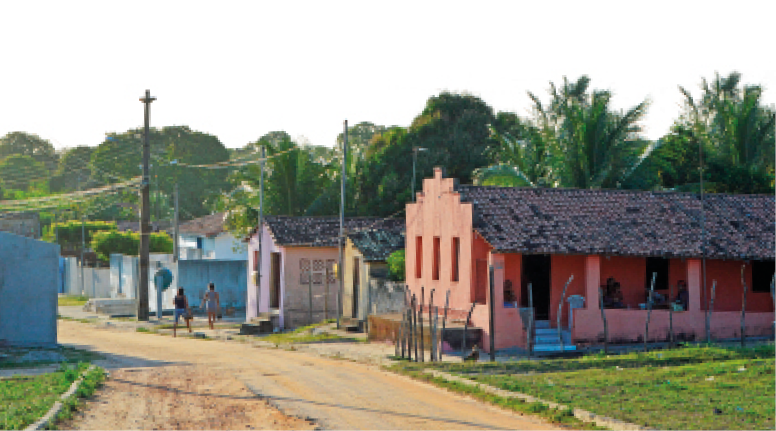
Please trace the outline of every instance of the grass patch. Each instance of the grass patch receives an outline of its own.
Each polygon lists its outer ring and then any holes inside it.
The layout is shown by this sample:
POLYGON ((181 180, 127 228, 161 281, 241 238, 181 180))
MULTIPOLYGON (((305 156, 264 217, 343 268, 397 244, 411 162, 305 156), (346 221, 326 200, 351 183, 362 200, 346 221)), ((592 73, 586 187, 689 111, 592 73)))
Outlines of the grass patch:
POLYGON ((58 297, 58 306, 81 306, 85 305, 89 298, 87 296, 79 295, 64 295, 58 297))
POLYGON ((152 332, 149 328, 143 327, 137 327, 136 330, 136 332, 144 333, 148 333, 152 332))
POLYGON ((291 332, 267 335, 261 338, 262 341, 278 344, 311 343, 334 340, 354 342, 359 340, 354 338, 344 337, 334 334, 327 333, 325 332, 313 335, 312 330, 318 327, 331 323, 328 321, 323 321, 323 322, 311 325, 300 327, 291 332))
POLYGON ((621 420, 660 429, 774 429, 774 419, 776 408, 774 382, 774 344, 770 343, 745 349, 714 346, 697 347, 610 356, 600 354, 576 359, 526 360, 506 363, 448 364, 418 364, 403 361, 391 367, 407 373, 421 373, 425 367, 442 370, 505 390, 524 393, 568 406, 580 408, 621 420))
POLYGON ((49 423, 46 429, 56 429, 56 423, 65 420, 69 420, 73 418, 73 414, 79 406, 79 399, 85 399, 91 397, 94 393, 102 384, 106 376, 105 372, 102 368, 96 367, 84 375, 85 376, 75 393, 64 401, 62 410, 57 415, 51 423, 49 423))
POLYGON ((67 316, 63 316, 58 314, 57 317, 58 319, 63 320, 74 321, 82 323, 97 323, 99 320, 96 318, 89 319, 83 318, 74 318, 67 316))
POLYGON ((399 365, 398 364, 387 368, 418 380, 424 381, 460 394, 467 395, 479 400, 486 402, 520 413, 540 416, 552 423, 559 424, 576 429, 598 430, 603 428, 591 423, 583 422, 574 417, 571 411, 552 409, 542 403, 531 403, 515 398, 498 396, 484 391, 476 387, 434 376, 415 369, 411 370, 399 365))
POLYGON ((74 366, 63 366, 55 372, 34 376, 14 377, 7 379, 0 380, 0 425, 4 429, 22 429, 35 422, 47 412, 59 398, 88 366, 86 363, 80 363, 74 366))
POLYGON ((47 365, 64 363, 73 364, 81 362, 89 362, 105 358, 101 355, 93 352, 62 346, 54 348, 30 348, 12 347, 2 348, 3 357, 0 358, 0 369, 26 368, 30 368, 47 365))

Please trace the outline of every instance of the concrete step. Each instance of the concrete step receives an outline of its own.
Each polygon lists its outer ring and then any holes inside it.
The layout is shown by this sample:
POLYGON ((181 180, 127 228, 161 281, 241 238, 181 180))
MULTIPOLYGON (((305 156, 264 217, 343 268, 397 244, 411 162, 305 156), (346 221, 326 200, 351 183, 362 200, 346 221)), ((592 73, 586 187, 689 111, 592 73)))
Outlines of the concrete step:
POLYGON ((557 332, 555 335, 539 336, 537 335, 534 340, 534 344, 536 345, 543 344, 560 344, 560 337, 558 337, 557 332))
POLYGON ((549 320, 538 320, 534 322, 534 327, 537 329, 541 329, 550 328, 550 324, 549 320))
MULTIPOLYGON (((560 344, 538 344, 534 346, 534 351, 539 352, 561 352, 560 344)), ((576 345, 564 345, 563 351, 576 351, 576 345)))
POLYGON ((240 335, 257 335, 261 334, 272 333, 274 328, 269 320, 261 320, 254 323, 245 323, 241 325, 240 331, 240 335))
POLYGON ((557 336, 558 332, 557 328, 536 328, 534 332, 536 336, 550 336, 554 335, 557 336))

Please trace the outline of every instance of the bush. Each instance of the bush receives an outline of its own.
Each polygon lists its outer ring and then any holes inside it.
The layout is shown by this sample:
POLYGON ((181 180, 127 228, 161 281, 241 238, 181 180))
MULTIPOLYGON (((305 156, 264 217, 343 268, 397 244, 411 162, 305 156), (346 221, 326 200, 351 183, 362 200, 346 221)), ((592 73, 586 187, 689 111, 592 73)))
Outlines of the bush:
MULTIPOLYGON (((68 246, 72 248, 80 248, 82 241, 82 222, 79 220, 72 220, 62 223, 53 223, 50 229, 45 235, 62 246, 68 246)), ((83 224, 83 232, 85 236, 85 243, 90 245, 93 241, 94 235, 99 232, 116 231, 117 228, 115 222, 95 221, 85 221, 83 224)))
MULTIPOLYGON (((118 253, 126 255, 139 255, 140 234, 131 232, 103 231, 94 234, 91 246, 100 259, 108 261, 111 254, 118 253)), ((173 240, 165 233, 150 233, 149 251, 153 253, 173 253, 173 240)))
POLYGON ((405 249, 394 251, 387 259, 387 263, 389 268, 389 276, 391 280, 396 281, 405 281, 405 249))

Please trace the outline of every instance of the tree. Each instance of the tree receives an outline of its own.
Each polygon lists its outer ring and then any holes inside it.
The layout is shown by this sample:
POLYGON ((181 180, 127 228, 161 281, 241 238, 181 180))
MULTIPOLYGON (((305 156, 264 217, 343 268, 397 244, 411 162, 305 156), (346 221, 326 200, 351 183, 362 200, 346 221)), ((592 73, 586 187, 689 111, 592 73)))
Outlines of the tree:
POLYGON ((57 168, 58 157, 53 145, 49 141, 42 138, 37 135, 24 132, 10 132, 0 139, 0 161, 12 155, 24 155, 32 157, 34 160, 44 165, 47 171, 52 172, 57 168))
POLYGON ((396 281, 404 281, 406 276, 405 271, 405 250, 401 249, 394 252, 390 254, 386 260, 389 270, 389 276, 391 280, 396 281))
MULTIPOLYGON (((261 146, 265 146, 268 159, 265 166, 264 201, 264 215, 315 215, 324 206, 335 175, 334 152, 329 148, 294 142, 286 132, 270 132, 256 142, 248 145, 257 151, 261 146)), ((234 233, 243 234, 255 225, 257 217, 255 209, 259 207, 258 193, 235 189, 231 194, 221 197, 217 206, 219 210, 229 211, 227 218, 227 228, 234 233)), ((246 166, 233 174, 229 179, 234 187, 246 183, 258 192, 259 186, 260 166, 257 162, 246 166)))
MULTIPOLYGON (((110 255, 115 253, 127 255, 137 255, 139 251, 139 244, 140 234, 133 232, 104 231, 94 233, 93 238, 90 244, 92 249, 97 253, 98 258, 104 261, 110 261, 110 255)), ((173 241, 168 234, 161 232, 159 233, 151 233, 149 239, 149 250, 153 253, 173 253, 173 241)))
MULTIPOLYGON (((160 129, 150 129, 151 165, 151 192, 154 201, 164 202, 171 200, 176 182, 179 187, 179 205, 182 218, 197 217, 210 213, 209 201, 214 201, 229 186, 226 180, 228 173, 227 169, 212 169, 190 166, 194 165, 209 165, 229 160, 229 152, 215 136, 191 130, 188 126, 171 126, 160 129)), ((110 133, 105 141, 99 145, 92 156, 93 178, 96 184, 107 184, 125 180, 141 175, 143 129, 134 129, 120 134, 110 133)), ((155 207, 153 214, 163 213, 160 207, 155 207)))
POLYGON ((48 179, 48 172, 44 164, 37 161, 31 156, 27 155, 14 154, 7 157, 0 161, 0 178, 6 188, 25 191, 29 190, 33 183, 46 182, 48 179))
POLYGON ((88 188, 91 175, 90 159, 95 148, 86 146, 79 146, 74 148, 64 151, 59 161, 59 165, 51 179, 51 191, 58 192, 73 191, 79 188, 83 189, 88 188))
POLYGON ((561 88, 550 82, 550 102, 545 106, 534 93, 527 93, 533 102, 533 116, 526 125, 514 119, 512 128, 521 134, 520 139, 510 138, 507 131, 496 129, 494 134, 501 142, 501 148, 496 152, 502 159, 499 164, 477 171, 478 183, 485 183, 495 178, 502 182, 509 182, 511 177, 516 186, 526 184, 556 187, 594 188, 619 188, 656 147, 658 143, 650 143, 638 137, 641 130, 640 122, 646 113, 648 103, 644 101, 626 111, 616 112, 611 107, 611 92, 604 90, 589 90, 590 78, 583 76, 571 83, 565 76, 561 88))
POLYGON ((662 139, 669 145, 656 153, 658 161, 656 169, 663 187, 695 191, 699 190, 700 151, 704 153, 704 187, 705 191, 736 193, 774 193, 774 129, 776 114, 773 108, 766 107, 762 101, 762 87, 758 85, 742 85, 740 73, 733 72, 724 78, 717 74, 712 82, 702 79, 700 96, 696 98, 685 88, 678 87, 685 98, 682 112, 669 133, 662 139))

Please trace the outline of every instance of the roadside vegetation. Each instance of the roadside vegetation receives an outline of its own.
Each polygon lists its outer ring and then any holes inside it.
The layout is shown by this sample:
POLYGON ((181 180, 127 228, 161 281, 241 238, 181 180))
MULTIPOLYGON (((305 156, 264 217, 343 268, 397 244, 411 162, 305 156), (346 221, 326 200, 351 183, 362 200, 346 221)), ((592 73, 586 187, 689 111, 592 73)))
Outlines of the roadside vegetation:
POLYGON ((360 342, 360 339, 349 337, 345 337, 323 331, 315 333, 314 329, 327 325, 333 322, 333 318, 316 324, 300 327, 290 332, 274 334, 268 335, 260 338, 260 340, 276 344, 293 344, 310 343, 332 341, 337 341, 360 342))
POLYGON ((58 298, 58 306, 82 306, 90 299, 86 296, 80 295, 63 295, 58 298))
MULTIPOLYGON (((34 376, 19 376, 0 380, 0 425, 4 429, 23 429, 41 418, 80 375, 88 368, 89 364, 82 362, 74 365, 64 364, 55 372, 34 376)), ((84 398, 90 396, 104 378, 104 373, 102 369, 96 368, 86 376, 84 382, 71 400, 67 401, 62 412, 72 412, 77 405, 77 398, 84 398)))
MULTIPOLYGON (((616 419, 658 429, 774 429, 776 407, 774 383, 774 343, 749 348, 733 348, 717 346, 706 346, 613 355, 596 354, 574 359, 526 360, 502 363, 460 363, 422 364, 402 362, 392 367, 396 371, 431 381, 460 392, 477 392, 481 390, 424 373, 425 368, 446 372, 504 390, 526 394, 574 408, 579 408, 616 419)), ((512 402, 522 408, 525 403, 516 399, 483 394, 492 402, 510 407, 512 402)))
POLYGON ((28 368, 56 364, 73 364, 103 359, 103 356, 93 352, 68 347, 60 346, 55 348, 19 348, 9 347, 2 349, 2 354, 0 354, 0 369, 28 368))

